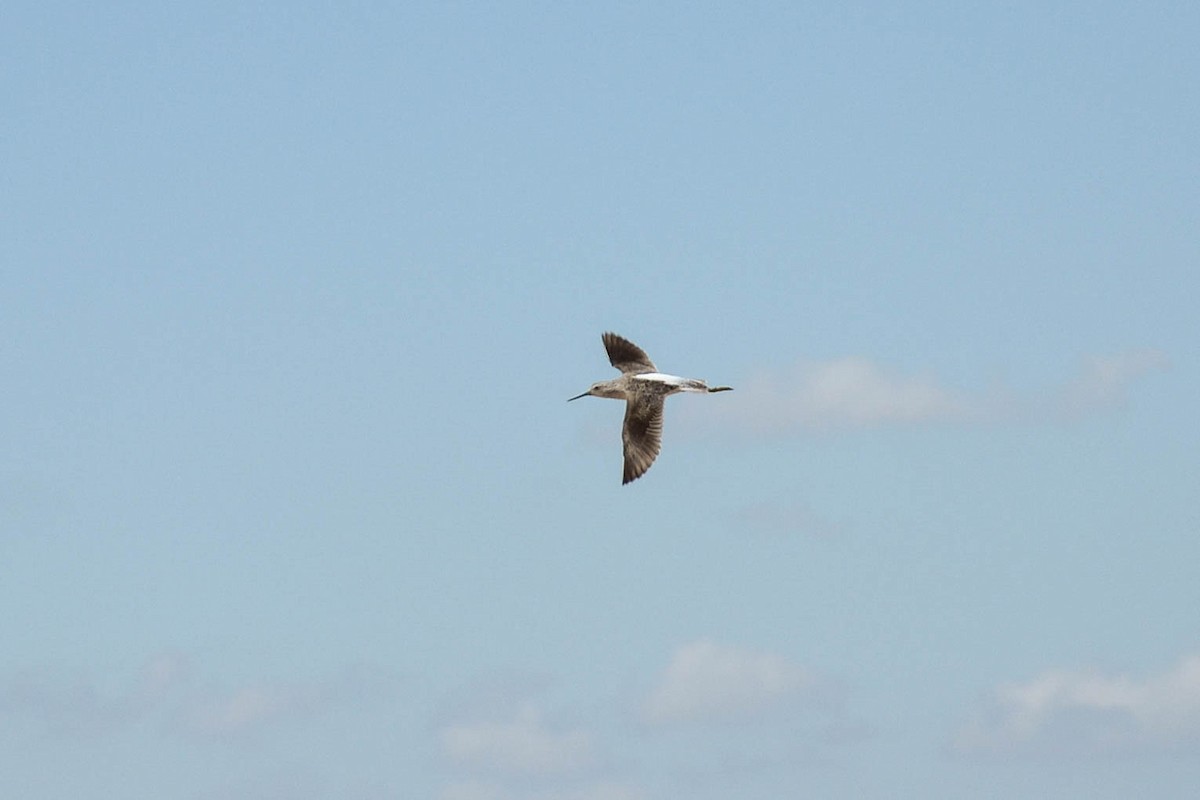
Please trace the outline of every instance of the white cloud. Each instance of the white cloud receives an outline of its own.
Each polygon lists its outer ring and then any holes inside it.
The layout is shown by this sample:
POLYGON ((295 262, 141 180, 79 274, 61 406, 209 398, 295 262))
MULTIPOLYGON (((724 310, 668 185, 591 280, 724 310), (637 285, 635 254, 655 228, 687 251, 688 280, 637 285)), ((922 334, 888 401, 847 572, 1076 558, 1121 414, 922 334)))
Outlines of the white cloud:
POLYGON ((472 769, 533 776, 574 772, 592 765, 595 760, 592 739, 587 732, 580 730, 554 731, 547 727, 536 708, 528 704, 520 708, 512 720, 457 723, 446 726, 441 733, 442 748, 447 757, 460 766, 472 769))
POLYGON ((901 423, 915 423, 962 418, 968 411, 965 399, 940 386, 930 376, 907 376, 896 374, 862 357, 846 357, 824 362, 808 363, 781 377, 762 375, 739 388, 738 404, 756 428, 767 430, 795 427, 817 429, 870 426, 901 423))
POLYGON ((738 386, 736 395, 721 404, 693 404, 684 414, 693 418, 706 416, 732 420, 761 433, 781 433, 796 430, 832 430, 944 423, 1038 422, 1072 418, 1117 406, 1125 402, 1128 386, 1146 374, 1168 368, 1169 362, 1164 353, 1149 348, 1102 356, 1087 356, 1075 373, 1045 391, 1021 394, 999 385, 980 392, 946 386, 930 374, 904 374, 863 357, 851 356, 820 362, 806 362, 782 374, 763 373, 738 386))
POLYGON ((354 669, 310 685, 266 683, 236 687, 226 691, 203 691, 196 687, 188 659, 177 652, 164 652, 149 658, 137 675, 123 690, 107 690, 101 683, 87 676, 68 680, 45 671, 18 675, 0 684, 0 714, 28 719, 54 735, 107 735, 139 724, 159 725, 177 734, 206 737, 222 737, 252 731, 284 718, 307 719, 334 706, 376 699, 391 690, 391 681, 369 671, 354 669))
POLYGON ((1152 349, 1139 349, 1108 356, 1086 356, 1078 373, 1061 388, 1057 402, 1064 414, 1077 416, 1093 410, 1121 405, 1125 402, 1127 389, 1132 382, 1146 374, 1167 369, 1170 361, 1162 351, 1152 349))
POLYGON ((62 736, 88 736, 101 734, 136 720, 135 710, 127 699, 103 696, 93 684, 85 681, 58 682, 42 676, 23 674, 10 679, 0 692, 0 717, 15 718, 22 717, 37 721, 51 734, 62 736))
POLYGON ((499 784, 481 781, 464 781, 454 783, 444 788, 440 795, 440 800, 644 800, 649 796, 639 788, 624 783, 604 782, 576 786, 559 787, 530 790, 513 790, 499 784))
POLYGON ((993 691, 986 709, 958 732, 953 745, 958 752, 1045 754, 1058 752, 1105 753, 1123 750, 1193 748, 1200 747, 1200 653, 1186 657, 1168 671, 1139 680, 1125 675, 1106 675, 1096 671, 1050 670, 1026 682, 1004 684, 993 691))
POLYGON ((737 648, 706 640, 700 640, 682 646, 676 651, 656 687, 645 701, 642 711, 644 719, 652 724, 726 721, 755 716, 792 701, 814 685, 814 678, 804 669, 775 654, 737 648))
POLYGON ((85 675, 67 679, 51 670, 23 673, 9 679, 0 689, 0 715, 24 717, 39 723, 51 734, 61 736, 101 736, 148 719, 174 700, 186 678, 187 663, 180 654, 167 652, 154 656, 142 668, 138 676, 122 691, 107 690, 85 675))
POLYGON ((140 694, 150 702, 161 700, 171 691, 186 681, 190 672, 190 664, 185 656, 177 652, 170 651, 158 654, 150 658, 142 668, 139 688, 140 694))
POLYGON ((459 781, 445 787, 440 794, 440 800, 507 800, 510 796, 501 786, 495 783, 479 781, 459 781))
MULTIPOLYGON (((565 800, 644 800, 648 795, 638 787, 617 783, 600 783, 567 791, 564 795, 554 795, 565 800)), ((542 800, 552 800, 551 795, 546 795, 542 800)))
POLYGON ((190 732, 206 736, 223 736, 255 729, 290 715, 304 714, 319 708, 323 700, 320 690, 314 687, 260 686, 246 686, 224 695, 193 700, 183 714, 184 727, 190 732))

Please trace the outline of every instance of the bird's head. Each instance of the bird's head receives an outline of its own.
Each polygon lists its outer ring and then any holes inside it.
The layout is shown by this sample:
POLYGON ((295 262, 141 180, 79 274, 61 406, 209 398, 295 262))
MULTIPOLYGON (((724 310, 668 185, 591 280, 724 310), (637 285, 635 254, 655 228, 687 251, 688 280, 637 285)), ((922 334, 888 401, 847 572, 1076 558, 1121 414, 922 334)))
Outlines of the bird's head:
POLYGON ((602 381, 593 384, 588 390, 581 394, 568 399, 568 402, 588 396, 604 397, 616 399, 625 399, 625 393, 623 389, 616 384, 616 381, 602 381))

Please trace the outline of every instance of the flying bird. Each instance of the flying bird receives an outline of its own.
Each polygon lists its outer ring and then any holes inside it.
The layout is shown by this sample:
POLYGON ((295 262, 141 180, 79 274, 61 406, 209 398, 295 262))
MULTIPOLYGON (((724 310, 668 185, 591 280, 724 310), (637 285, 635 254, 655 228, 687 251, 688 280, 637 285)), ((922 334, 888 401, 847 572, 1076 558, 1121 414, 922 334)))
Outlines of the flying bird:
POLYGON ((601 336, 611 364, 622 373, 620 377, 595 383, 585 392, 567 401, 589 396, 626 400, 626 409, 622 432, 624 460, 622 485, 627 484, 643 475, 653 463, 660 451, 665 397, 680 392, 712 393, 732 390, 727 386, 709 387, 704 381, 660 373, 644 351, 628 340, 612 332, 606 332, 601 336))

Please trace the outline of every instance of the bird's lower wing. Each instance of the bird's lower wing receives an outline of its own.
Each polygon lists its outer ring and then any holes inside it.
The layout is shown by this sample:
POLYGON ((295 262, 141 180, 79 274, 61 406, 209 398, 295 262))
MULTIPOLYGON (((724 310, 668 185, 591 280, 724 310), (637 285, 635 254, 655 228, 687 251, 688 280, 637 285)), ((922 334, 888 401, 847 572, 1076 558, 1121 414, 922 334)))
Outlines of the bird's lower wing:
POLYGON ((622 430, 624 458, 623 485, 638 478, 648 470, 660 452, 665 398, 660 397, 651 399, 640 398, 634 401, 628 401, 622 430))

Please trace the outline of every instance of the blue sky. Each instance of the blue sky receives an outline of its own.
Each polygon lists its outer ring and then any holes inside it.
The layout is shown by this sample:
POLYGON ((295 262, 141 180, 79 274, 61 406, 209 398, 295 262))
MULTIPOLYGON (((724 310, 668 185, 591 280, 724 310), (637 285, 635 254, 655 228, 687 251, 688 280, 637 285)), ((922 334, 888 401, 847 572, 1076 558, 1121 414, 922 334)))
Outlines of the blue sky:
POLYGON ((638 800, 810 797, 907 798, 1186 798, 1200 782, 1200 523, 1196 497, 1200 192, 1200 14, 1191 4, 748 4, 16 3, 0 11, 0 266, 0 795, 27 798, 638 800), (640 343, 663 370, 735 386, 734 393, 669 400, 662 456, 641 481, 621 487, 619 403, 564 400, 612 373, 599 340, 608 329, 640 343))

